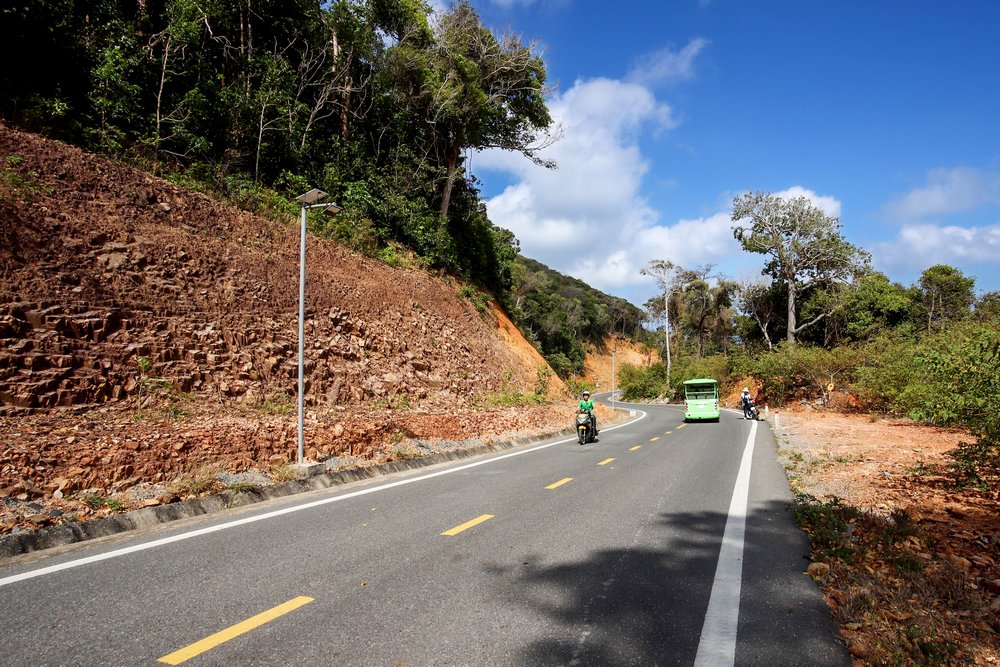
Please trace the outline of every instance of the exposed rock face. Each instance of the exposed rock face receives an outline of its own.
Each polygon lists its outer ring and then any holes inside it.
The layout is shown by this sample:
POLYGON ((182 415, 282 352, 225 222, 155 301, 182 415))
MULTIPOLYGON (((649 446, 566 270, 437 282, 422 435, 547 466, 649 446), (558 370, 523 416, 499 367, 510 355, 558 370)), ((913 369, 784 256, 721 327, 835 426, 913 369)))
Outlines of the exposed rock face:
MULTIPOLYGON (((259 218, 145 174, 0 124, 0 154, 11 177, 0 184, 0 416, 120 401, 162 392, 190 393, 228 404, 257 405, 285 401, 296 394, 297 356, 298 232, 294 224, 259 218)), ((356 405, 382 400, 436 405, 460 403, 510 384, 530 392, 542 359, 515 355, 499 336, 495 320, 481 316, 448 280, 417 271, 395 269, 347 251, 333 243, 310 238, 307 264, 306 401, 309 406, 356 405)))

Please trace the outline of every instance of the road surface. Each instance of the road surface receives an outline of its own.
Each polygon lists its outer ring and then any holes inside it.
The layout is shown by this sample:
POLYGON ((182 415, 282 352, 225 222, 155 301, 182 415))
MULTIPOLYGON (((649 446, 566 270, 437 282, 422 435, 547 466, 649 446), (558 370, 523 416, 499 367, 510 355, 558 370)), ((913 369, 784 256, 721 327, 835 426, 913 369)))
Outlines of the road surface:
POLYGON ((816 585, 804 575, 809 547, 787 508, 790 496, 768 427, 726 411, 718 423, 685 423, 677 406, 641 406, 628 422, 601 430, 599 441, 582 446, 567 438, 481 458, 430 467, 197 518, 0 567, 0 665, 847 665, 851 664, 816 585))

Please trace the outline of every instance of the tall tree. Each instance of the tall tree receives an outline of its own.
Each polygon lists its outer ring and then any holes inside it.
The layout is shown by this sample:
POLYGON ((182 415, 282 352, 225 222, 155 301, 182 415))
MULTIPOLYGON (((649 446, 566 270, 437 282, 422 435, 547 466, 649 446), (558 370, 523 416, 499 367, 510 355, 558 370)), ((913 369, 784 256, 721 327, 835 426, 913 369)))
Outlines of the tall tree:
POLYGON ((993 291, 983 294, 977 301, 975 307, 975 316, 982 322, 995 322, 1000 324, 1000 291, 993 291))
POLYGON ((841 309, 844 317, 844 333, 848 339, 862 341, 868 340, 880 333, 898 327, 911 318, 914 306, 912 296, 913 292, 897 283, 891 283, 886 275, 875 271, 871 271, 862 276, 844 298, 841 309))
POLYGON ((803 292, 813 286, 845 280, 857 270, 868 265, 869 255, 846 241, 840 232, 839 218, 827 215, 805 197, 798 197, 788 200, 774 194, 764 193, 748 193, 734 198, 732 215, 734 236, 746 251, 770 256, 764 272, 775 280, 785 283, 788 289, 786 339, 793 344, 798 333, 827 316, 830 312, 825 310, 812 319, 801 324, 797 322, 796 300, 803 292))
POLYGON ((547 144, 546 130, 552 122, 544 97, 546 70, 534 44, 524 44, 519 37, 512 35, 497 36, 482 24, 471 4, 461 0, 444 13, 434 28, 434 40, 429 43, 419 40, 401 42, 390 50, 390 60, 395 66, 398 93, 421 114, 438 163, 444 169, 444 182, 440 196, 440 214, 447 217, 462 150, 496 148, 520 152, 540 165, 555 166, 537 157, 537 151, 547 144))

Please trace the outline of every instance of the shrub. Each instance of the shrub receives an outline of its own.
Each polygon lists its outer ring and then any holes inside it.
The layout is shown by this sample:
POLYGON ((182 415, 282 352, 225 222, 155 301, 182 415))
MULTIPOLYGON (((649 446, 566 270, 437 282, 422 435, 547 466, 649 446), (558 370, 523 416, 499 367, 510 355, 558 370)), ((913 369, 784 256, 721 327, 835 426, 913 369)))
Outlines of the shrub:
POLYGON ((920 398, 926 388, 921 381, 922 372, 916 359, 923 346, 911 338, 887 335, 875 339, 865 347, 866 359, 857 369, 855 388, 862 405, 868 410, 905 415, 920 398))
POLYGON ((548 392, 550 380, 552 376, 552 371, 547 365, 540 365, 536 371, 536 385, 534 391, 535 394, 539 396, 545 396, 548 392))
POLYGON ((940 336, 916 358, 924 373, 923 382, 926 387, 913 411, 914 416, 945 425, 958 425, 967 427, 976 442, 962 442, 951 454, 954 461, 952 468, 959 482, 988 486, 995 485, 1000 477, 1000 364, 1000 329, 993 326, 968 325, 951 329, 947 335, 940 336))
MULTIPOLYGON (((582 363, 576 363, 567 356, 561 352, 545 356, 549 365, 559 377, 566 378, 568 382, 572 379, 571 375, 582 370, 582 363)), ((573 393, 578 393, 587 387, 583 386, 584 382, 580 380, 576 381, 582 385, 577 392, 575 388, 573 393)))
POLYGON ((568 376, 566 379, 566 383, 572 395, 577 397, 581 395, 584 390, 589 390, 591 385, 583 378, 576 376, 568 376))
POLYGON ((698 378, 713 378, 719 383, 720 388, 728 384, 730 376, 730 359, 725 355, 720 354, 702 357, 690 356, 681 357, 671 364, 671 386, 673 390, 673 395, 683 396, 683 384, 686 380, 698 378))
POLYGON ((827 400, 831 397, 828 388, 831 383, 837 386, 852 386, 857 374, 857 369, 866 356, 863 349, 843 346, 831 350, 812 346, 783 344, 774 349, 755 357, 741 359, 734 367, 735 374, 755 377, 761 382, 763 395, 769 401, 779 404, 802 395, 827 400))
POLYGON ((648 367, 639 367, 624 363, 619 370, 618 387, 622 392, 622 399, 626 401, 647 400, 653 399, 667 394, 669 387, 666 376, 666 364, 659 364, 648 367))

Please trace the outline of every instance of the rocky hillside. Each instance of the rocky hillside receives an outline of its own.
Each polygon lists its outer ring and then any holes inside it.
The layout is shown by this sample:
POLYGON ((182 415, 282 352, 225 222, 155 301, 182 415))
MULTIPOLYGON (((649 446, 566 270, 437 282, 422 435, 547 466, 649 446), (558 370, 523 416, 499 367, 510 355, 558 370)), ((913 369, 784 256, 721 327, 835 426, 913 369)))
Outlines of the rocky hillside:
MULTIPOLYGON (((75 407, 135 398, 151 378, 163 378, 176 390, 221 402, 258 405, 295 394, 298 279, 298 232, 295 219, 278 222, 254 216, 133 169, 0 125, 0 277, 0 410, 8 414, 58 407, 75 407)), ((451 281, 419 271, 395 269, 313 237, 308 244, 307 323, 307 400, 310 405, 354 405, 381 400, 404 400, 425 405, 462 403, 505 387, 533 392, 542 358, 515 353, 499 334, 498 318, 480 314, 451 281)))
MULTIPOLYGON (((212 488, 180 483, 220 471, 274 471, 296 457, 295 400, 297 367, 298 221, 259 218, 147 174, 0 124, 0 500, 0 529, 57 522, 63 514, 82 520, 92 509, 78 501, 154 484, 160 496, 166 486, 182 496, 212 488)), ((505 434, 550 431, 566 425, 572 417, 565 385, 547 371, 546 363, 501 312, 478 309, 449 277, 390 267, 313 236, 308 242, 306 457, 347 465, 421 456, 428 442, 484 440, 505 434), (557 402, 539 407, 510 409, 542 384, 557 402)))

